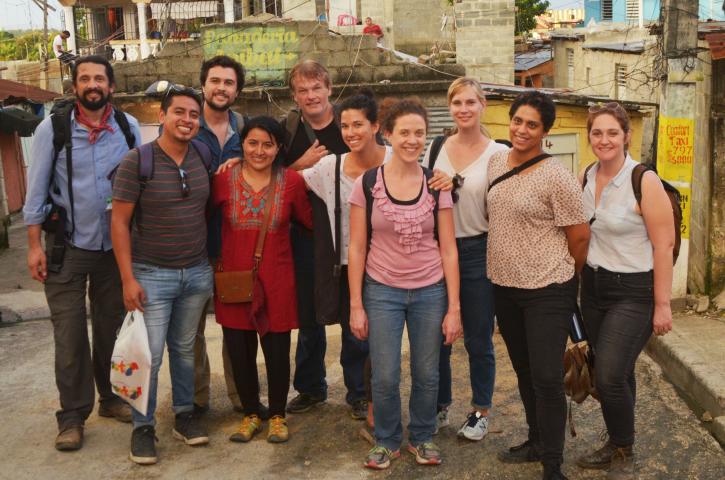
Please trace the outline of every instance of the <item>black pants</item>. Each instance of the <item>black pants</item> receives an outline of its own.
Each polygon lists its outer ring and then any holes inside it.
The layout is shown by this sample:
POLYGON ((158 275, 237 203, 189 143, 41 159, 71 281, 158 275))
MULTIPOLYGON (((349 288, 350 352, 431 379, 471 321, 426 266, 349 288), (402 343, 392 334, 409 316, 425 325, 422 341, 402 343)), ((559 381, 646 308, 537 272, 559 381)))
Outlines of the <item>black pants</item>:
MULTIPOLYGON (((259 384, 256 358, 257 354, 257 332, 250 330, 241 330, 223 327, 223 334, 236 385, 245 415, 259 415, 259 384)), ((290 382, 290 331, 279 333, 269 332, 260 339, 265 360, 268 384, 269 409, 271 416, 285 416, 286 403, 290 382)))
POLYGON ((520 395, 523 403, 531 441, 539 443, 542 451, 542 464, 562 464, 567 409, 563 383, 563 356, 576 304, 577 280, 573 278, 562 284, 553 284, 537 289, 521 289, 494 285, 494 298, 496 317, 514 369, 516 373, 520 395))
POLYGON ((582 289, 581 298, 583 319, 590 343, 594 346, 596 355, 595 382, 600 398, 604 419, 611 442, 618 447, 628 447, 634 443, 634 412, 636 396, 636 385, 634 369, 636 360, 652 334, 652 319, 654 303, 653 290, 653 272, 633 273, 615 273, 600 268, 596 271, 586 266, 582 275, 582 289))
MULTIPOLYGON (((71 426, 83 425, 93 408, 96 387, 102 403, 108 405, 123 402, 121 398, 112 393, 109 376, 111 359, 117 332, 123 323, 124 309, 119 271, 112 251, 104 252, 87 251, 67 245, 62 267, 59 273, 49 272, 44 287, 52 321, 55 347, 55 374, 61 408, 55 413, 60 431, 71 426), (89 341, 87 326, 86 295, 90 298, 92 337, 92 348, 89 341)), ((49 259, 53 237, 49 234, 46 238, 49 259)))

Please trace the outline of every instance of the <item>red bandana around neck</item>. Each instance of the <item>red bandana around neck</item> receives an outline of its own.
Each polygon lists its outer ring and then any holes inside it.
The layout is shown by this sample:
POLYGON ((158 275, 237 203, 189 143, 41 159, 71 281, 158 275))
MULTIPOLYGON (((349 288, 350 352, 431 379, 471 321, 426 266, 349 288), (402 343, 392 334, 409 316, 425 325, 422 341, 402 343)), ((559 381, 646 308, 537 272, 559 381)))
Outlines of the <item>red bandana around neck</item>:
POLYGON ((114 131, 108 121, 113 109, 111 104, 107 104, 99 124, 93 124, 85 114, 83 110, 80 106, 79 102, 76 102, 75 120, 88 129, 89 133, 89 143, 94 144, 103 130, 113 133, 114 131))

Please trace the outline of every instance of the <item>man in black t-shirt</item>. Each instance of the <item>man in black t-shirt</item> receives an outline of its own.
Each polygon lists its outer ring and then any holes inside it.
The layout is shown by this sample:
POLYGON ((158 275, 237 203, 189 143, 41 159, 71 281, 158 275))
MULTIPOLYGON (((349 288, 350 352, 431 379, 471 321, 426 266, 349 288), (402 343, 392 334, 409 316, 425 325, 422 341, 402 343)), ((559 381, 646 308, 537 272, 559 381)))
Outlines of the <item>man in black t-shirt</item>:
MULTIPOLYGON (((296 367, 293 384, 299 394, 288 404, 287 410, 291 413, 300 413, 326 401, 327 389, 325 365, 326 340, 325 327, 316 321, 314 279, 315 255, 333 249, 327 209, 322 200, 310 193, 315 228, 314 239, 312 233, 298 225, 293 225, 291 237, 296 273, 296 285, 298 300, 299 332, 295 361, 296 367)), ((288 132, 287 149, 287 166, 296 170, 303 170, 314 165, 326 155, 347 153, 349 149, 343 140, 333 106, 330 102, 331 84, 328 71, 316 61, 305 61, 295 65, 289 74, 289 85, 298 108, 290 112, 282 122, 288 132)), ((368 344, 355 338, 350 331, 348 323, 342 321, 342 343, 340 361, 347 390, 346 401, 352 408, 352 417, 356 419, 366 419, 367 405, 363 377, 364 365, 368 355, 368 344)))

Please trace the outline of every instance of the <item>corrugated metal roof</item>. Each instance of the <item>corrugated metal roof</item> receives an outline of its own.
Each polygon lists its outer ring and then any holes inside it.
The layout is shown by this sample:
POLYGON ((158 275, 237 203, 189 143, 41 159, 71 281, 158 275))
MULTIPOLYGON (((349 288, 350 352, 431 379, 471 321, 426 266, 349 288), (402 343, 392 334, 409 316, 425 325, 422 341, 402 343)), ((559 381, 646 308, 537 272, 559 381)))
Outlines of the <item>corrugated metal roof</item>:
POLYGON ((538 66, 548 61, 552 60, 552 53, 550 48, 546 48, 538 50, 520 53, 515 55, 515 71, 525 71, 538 66))
POLYGON ((16 103, 20 101, 27 100, 36 103, 43 103, 51 101, 56 98, 61 96, 61 94, 42 89, 32 86, 4 79, 0 79, 0 101, 9 104, 16 103))

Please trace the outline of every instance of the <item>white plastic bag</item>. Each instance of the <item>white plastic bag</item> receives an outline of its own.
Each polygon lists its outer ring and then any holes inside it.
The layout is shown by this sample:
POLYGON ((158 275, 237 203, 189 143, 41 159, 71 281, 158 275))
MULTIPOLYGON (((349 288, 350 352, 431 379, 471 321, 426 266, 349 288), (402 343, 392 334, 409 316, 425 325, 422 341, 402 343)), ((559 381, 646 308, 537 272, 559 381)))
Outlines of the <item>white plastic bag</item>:
POLYGON ((143 415, 147 413, 149 383, 151 370, 151 354, 149 346, 148 336, 142 312, 136 310, 128 313, 118 334, 114 347, 111 362, 110 380, 114 393, 122 398, 143 415))

